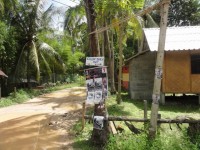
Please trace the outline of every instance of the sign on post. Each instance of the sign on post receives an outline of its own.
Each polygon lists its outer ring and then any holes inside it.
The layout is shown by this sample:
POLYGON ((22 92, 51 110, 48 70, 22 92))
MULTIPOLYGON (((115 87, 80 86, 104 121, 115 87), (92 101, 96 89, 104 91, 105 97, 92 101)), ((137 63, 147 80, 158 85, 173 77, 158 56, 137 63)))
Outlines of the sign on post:
MULTIPOLYGON (((92 104, 96 104, 103 105, 105 100, 108 96, 108 83, 107 72, 107 68, 108 67, 104 66, 104 57, 87 57, 86 60, 86 66, 96 66, 96 67, 85 69, 86 80, 86 84, 87 96, 86 103, 92 104)), ((100 116, 96 115, 93 118, 93 125, 94 129, 101 130, 103 130, 104 124, 104 116, 100 116)))
POLYGON ((104 57, 86 57, 86 66, 104 66, 104 57))
POLYGON ((98 104, 104 101, 104 99, 106 99, 108 95, 108 88, 107 71, 107 67, 103 66, 105 67, 98 67, 87 69, 85 71, 86 76, 86 80, 87 98, 86 103, 94 104, 98 104))

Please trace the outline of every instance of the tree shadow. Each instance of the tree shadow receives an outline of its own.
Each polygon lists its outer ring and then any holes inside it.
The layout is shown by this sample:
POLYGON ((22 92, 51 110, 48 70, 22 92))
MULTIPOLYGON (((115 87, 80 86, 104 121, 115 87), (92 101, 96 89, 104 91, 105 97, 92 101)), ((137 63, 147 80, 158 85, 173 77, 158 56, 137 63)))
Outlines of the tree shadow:
POLYGON ((165 105, 160 105, 160 109, 164 111, 170 111, 184 113, 191 113, 195 112, 197 113, 199 112, 200 114, 200 111, 198 103, 198 96, 166 96, 165 101, 166 101, 165 105))
MULTIPOLYGON (((76 103, 76 104, 80 104, 81 105, 86 98, 85 95, 81 94, 84 93, 81 91, 86 90, 82 88, 78 89, 73 89, 73 88, 71 89, 66 89, 66 93, 68 93, 68 94, 60 96, 55 98, 55 96, 50 94, 45 94, 39 97, 41 99, 40 101, 36 101, 32 100, 27 102, 27 104, 32 104, 33 106, 38 105, 36 106, 41 105, 47 105, 45 104, 49 105, 52 104, 52 109, 54 109, 67 106, 67 105, 71 106, 76 103)), ((52 93, 55 94, 56 94, 56 92, 52 93)), ((81 106, 76 106, 79 107, 81 106)), ((65 92, 64 90, 63 92, 65 92)))
POLYGON ((128 111, 126 111, 125 106, 116 104, 112 104, 114 105, 107 106, 107 108, 109 115, 118 116, 129 116, 132 114, 128 111))
POLYGON ((57 136, 53 130, 48 124, 50 118, 49 118, 47 114, 40 114, 38 115, 34 115, 27 117, 21 117, 9 120, 2 123, 0 123, 1 130, 0 131, 0 147, 3 149, 18 149, 22 150, 31 149, 36 149, 44 147, 58 148, 59 144, 56 144, 57 136), (44 146, 45 143, 49 143, 45 145, 44 146))
MULTIPOLYGON (((76 121, 80 119, 81 115, 81 110, 82 106, 81 103, 85 100, 85 96, 83 94, 82 89, 71 89, 65 91, 69 93, 68 96, 64 95, 61 95, 56 98, 50 94, 41 95, 39 99, 33 99, 25 103, 20 107, 16 108, 16 112, 21 112, 24 114, 19 114, 20 117, 16 117, 0 123, 0 129, 1 127, 0 134, 0 149, 18 149, 22 150, 33 149, 60 149, 62 142, 61 142, 58 134, 62 135, 62 140, 67 141, 63 146, 62 149, 66 148, 71 147, 70 145, 73 141, 74 136, 71 132, 71 130, 76 121), (26 109, 31 107, 32 112, 27 111, 27 112, 32 114, 26 114, 26 111, 26 109), (26 107, 26 103, 29 106, 29 107, 26 107), (25 110, 20 110, 26 108, 25 110), (68 144, 68 140, 70 141, 68 144)), ((55 92, 54 94, 60 94, 55 92)), ((12 115, 11 113, 7 115, 12 115)))

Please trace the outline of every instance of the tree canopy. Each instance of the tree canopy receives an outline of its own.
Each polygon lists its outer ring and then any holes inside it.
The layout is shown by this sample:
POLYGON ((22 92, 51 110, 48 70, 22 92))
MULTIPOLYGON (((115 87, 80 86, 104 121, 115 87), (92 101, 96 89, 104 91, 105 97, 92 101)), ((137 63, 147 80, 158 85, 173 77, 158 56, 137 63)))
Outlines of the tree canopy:
MULTIPOLYGON (((94 35, 97 40, 96 45, 100 55, 105 56, 107 65, 111 67, 116 66, 114 75, 118 69, 118 58, 120 43, 122 44, 123 54, 122 52, 123 61, 135 54, 138 50, 142 41, 142 27, 158 27, 160 20, 159 9, 156 10, 142 18, 135 17, 136 13, 145 7, 155 4, 159 0, 106 0, 96 1, 90 0, 93 4, 93 11, 89 12, 87 4, 88 0, 83 0, 77 5, 73 7, 69 7, 65 8, 63 28, 64 32, 58 31, 52 27, 54 15, 61 14, 60 10, 56 8, 53 4, 47 5, 47 0, 33 0, 29 1, 25 0, 0 0, 0 68, 12 78, 32 78, 40 80, 40 76, 47 77, 50 82, 53 73, 66 75, 71 74, 78 73, 80 68, 82 68, 84 64, 84 57, 90 55, 90 35, 89 33, 92 26, 95 25, 95 30, 99 28, 105 27, 113 23, 117 23, 108 30, 94 35), (123 23, 123 28, 119 26, 118 22, 128 17, 131 18, 123 23), (94 24, 90 25, 87 19, 94 19, 94 24), (121 41, 119 39, 121 31, 122 33, 122 37, 121 41), (90 18, 87 17, 91 14, 90 18)), ((168 26, 178 26, 199 25, 200 9, 200 4, 199 0, 172 0, 170 6, 168 26)), ((116 82, 112 80, 112 85, 116 82)))

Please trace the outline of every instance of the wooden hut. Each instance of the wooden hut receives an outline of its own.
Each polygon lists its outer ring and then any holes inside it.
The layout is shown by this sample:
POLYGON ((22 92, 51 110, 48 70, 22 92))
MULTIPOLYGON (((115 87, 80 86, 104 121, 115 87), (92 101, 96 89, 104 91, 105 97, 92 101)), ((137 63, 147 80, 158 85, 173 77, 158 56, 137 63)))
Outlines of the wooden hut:
MULTIPOLYGON (((181 93, 186 94, 190 93, 195 94, 200 94, 200 26, 188 26, 186 27, 168 27, 167 30, 165 47, 165 51, 163 68, 162 89, 162 101, 164 104, 164 94, 169 93, 181 93)), ((154 79, 156 58, 158 45, 159 32, 160 28, 149 28, 144 30, 144 40, 142 50, 138 52, 139 53, 126 61, 129 67, 129 92, 132 99, 151 99, 152 95, 154 79)))

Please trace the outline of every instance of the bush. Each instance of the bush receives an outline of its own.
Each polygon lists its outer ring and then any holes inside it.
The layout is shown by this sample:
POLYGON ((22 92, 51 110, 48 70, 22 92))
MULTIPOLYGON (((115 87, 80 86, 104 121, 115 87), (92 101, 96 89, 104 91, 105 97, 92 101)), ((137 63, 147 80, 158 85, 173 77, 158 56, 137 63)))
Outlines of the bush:
POLYGON ((28 92, 24 90, 21 89, 16 92, 16 96, 15 97, 13 92, 12 95, 12 101, 18 103, 22 103, 26 100, 30 98, 30 96, 28 92))

